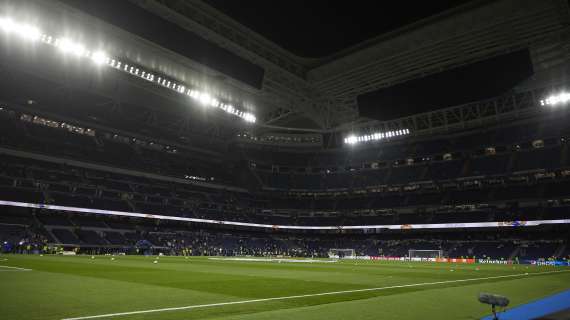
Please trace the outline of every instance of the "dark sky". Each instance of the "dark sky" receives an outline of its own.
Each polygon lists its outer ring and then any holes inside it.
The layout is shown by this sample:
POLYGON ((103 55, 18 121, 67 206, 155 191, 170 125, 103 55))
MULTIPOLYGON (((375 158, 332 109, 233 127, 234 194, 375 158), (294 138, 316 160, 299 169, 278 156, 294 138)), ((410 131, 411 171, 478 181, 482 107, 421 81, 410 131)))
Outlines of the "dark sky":
POLYGON ((379 0, 338 1, 328 0, 203 0, 246 26, 292 52, 298 55, 308 57, 323 57, 360 42, 468 2, 467 0, 384 1, 379 0))

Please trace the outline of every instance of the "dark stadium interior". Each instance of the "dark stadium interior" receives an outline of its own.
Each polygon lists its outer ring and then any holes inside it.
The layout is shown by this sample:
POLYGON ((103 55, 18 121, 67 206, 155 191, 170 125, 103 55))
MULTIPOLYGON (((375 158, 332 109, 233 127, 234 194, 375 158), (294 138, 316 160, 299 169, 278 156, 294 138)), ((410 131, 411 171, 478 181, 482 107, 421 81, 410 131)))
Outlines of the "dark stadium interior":
POLYGON ((512 52, 473 63, 412 80, 360 96, 358 102, 361 115, 378 120, 391 120, 419 113, 431 111, 447 107, 488 99, 508 93, 517 85, 530 78, 533 74, 533 68, 530 54, 527 49, 516 52, 512 52), (389 105, 393 108, 382 108, 383 105, 389 105))
MULTIPOLYGON (((428 1, 416 4, 392 2, 266 1, 193 0, 189 1, 141 0, 28 0, 0 2, 0 257, 39 254, 107 255, 267 257, 317 259, 450 263, 461 272, 457 264, 492 263, 522 265, 568 267, 570 262, 570 106, 568 37, 570 14, 568 2, 554 0, 428 1), (411 256, 414 250, 434 251, 438 257, 411 256), (335 252, 341 248, 354 251, 349 258, 335 252)), ((439 275, 428 281, 445 279, 439 275)))
POLYGON ((237 1, 217 0, 207 0, 206 2, 228 15, 283 47, 302 57, 313 58, 325 57, 379 35, 385 34, 407 25, 454 8, 470 1, 454 1, 442 0, 418 3, 412 6, 397 2, 362 2, 355 6, 345 2, 337 1, 318 0, 308 1, 296 0, 284 2, 270 2, 261 0, 249 1, 247 7, 237 1), (267 20, 271 21, 271 28, 267 24, 267 20))
MULTIPOLYGON (((346 147, 339 141, 324 150, 249 144, 231 140, 241 126, 232 124, 205 140, 202 132, 213 121, 226 121, 223 117, 214 119, 205 114, 191 117, 192 127, 180 128, 172 125, 187 103, 169 92, 156 92, 106 74, 89 76, 69 69, 66 84, 62 87, 48 75, 65 66, 54 55, 52 64, 34 57, 13 58, 13 52, 22 48, 7 47, 4 56, 12 62, 4 67, 11 80, 2 83, 1 138, 3 200, 220 220, 290 225, 342 226, 388 224, 392 225, 568 219, 570 202, 568 139, 570 132, 567 114, 545 115, 507 124, 447 132, 376 145, 346 147), (187 176, 203 177, 209 185, 203 187, 184 181, 187 176), (117 108, 112 87, 120 87, 125 100, 117 108), (163 104, 170 104, 157 115, 149 110, 163 104)), ((528 51, 520 51, 404 83, 396 90, 388 87, 377 102, 396 106, 392 109, 400 117, 429 107, 421 103, 444 106, 495 97, 495 103, 509 103, 505 92, 528 77, 528 51), (421 94, 433 88, 444 88, 461 79, 460 90, 447 96, 434 89, 431 98, 421 94), (494 80, 477 87, 484 73, 497 72, 494 80), (400 105, 393 99, 405 99, 413 94, 417 96, 400 105)), ((63 217, 46 223, 41 210, 26 209, 29 219, 20 221, 12 232, 33 228, 53 241, 73 245, 108 245, 112 242, 84 229, 81 221, 63 217)), ((134 24, 142 19, 122 20, 108 8, 117 5, 111 2, 69 2, 70 4, 129 30, 157 32, 157 27, 143 28, 134 24)), ((505 246, 504 257, 510 257, 528 244, 505 246)), ((525 96, 518 94, 511 103, 524 102, 525 96)), ((134 13, 151 14, 138 8, 134 13)), ((548 89, 539 89, 538 93, 546 94, 548 89)), ((564 235, 554 241, 567 241, 564 235)), ((564 249, 554 252, 563 257, 564 249)), ((118 6, 137 6, 124 2, 118 6)), ((103 229, 110 227, 101 221, 103 229)), ((172 36, 181 33, 171 30, 172 36)))

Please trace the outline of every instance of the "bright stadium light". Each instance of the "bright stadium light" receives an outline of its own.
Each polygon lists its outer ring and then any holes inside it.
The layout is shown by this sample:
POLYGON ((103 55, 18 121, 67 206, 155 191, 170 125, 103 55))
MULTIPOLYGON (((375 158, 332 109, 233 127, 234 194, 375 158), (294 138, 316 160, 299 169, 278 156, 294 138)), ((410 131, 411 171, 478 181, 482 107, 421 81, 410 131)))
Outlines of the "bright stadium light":
POLYGON ((248 114, 247 112, 243 114, 243 119, 248 122, 254 123, 256 122, 256 118, 253 114, 249 113, 248 114))
POLYGON ((9 18, 0 18, 0 29, 7 33, 13 34, 27 40, 35 41, 40 39, 42 35, 41 31, 37 28, 31 25, 18 23, 9 18))
POLYGON ((551 106, 563 104, 567 104, 570 100, 570 93, 564 92, 560 92, 562 93, 552 95, 540 101, 541 105, 544 106, 551 106))
POLYGON ((349 144, 353 144, 357 143, 358 139, 356 136, 352 135, 345 138, 345 143, 349 144))
POLYGON ((64 53, 70 53, 77 56, 82 56, 86 54, 86 50, 84 46, 82 44, 75 42, 70 39, 66 38, 56 39, 56 46, 64 53))
POLYGON ((212 98, 211 97, 208 93, 201 93, 198 99, 199 99, 200 102, 205 105, 209 105, 212 98))
POLYGON ((354 135, 347 136, 344 140, 345 144, 353 145, 361 142, 378 141, 383 140, 394 137, 402 136, 410 134, 410 129, 400 129, 400 130, 381 132, 372 133, 372 134, 358 136, 354 135))
POLYGON ((194 89, 190 89, 186 86, 174 80, 151 72, 138 65, 119 60, 102 51, 91 51, 83 44, 66 37, 58 37, 44 33, 37 27, 24 23, 20 23, 9 17, 0 17, 0 31, 28 41, 35 41, 40 40, 43 44, 55 47, 63 53, 75 56, 79 58, 86 58, 96 65, 107 66, 114 69, 145 80, 174 91, 178 93, 187 95, 205 105, 222 110, 241 118, 247 122, 255 123, 256 119, 254 115, 224 102, 209 93, 194 89))
POLYGON ((12 19, 8 18, 0 18, 0 28, 5 32, 12 32, 17 29, 17 25, 12 19))
POLYGON ((190 88, 188 91, 188 95, 193 98, 196 99, 198 99, 200 97, 201 93, 199 91, 195 90, 190 90, 190 88))
POLYGON ((105 52, 101 51, 96 51, 98 52, 94 52, 91 56, 91 59, 95 64, 100 65, 101 65, 108 62, 109 58, 107 54, 105 52))
POLYGON ((218 107, 220 103, 219 100, 215 99, 217 98, 212 98, 210 101, 210 106, 213 107, 218 107))
POLYGON ((38 28, 28 25, 22 25, 16 30, 16 34, 23 38, 28 40, 35 41, 39 40, 41 37, 41 32, 38 28))

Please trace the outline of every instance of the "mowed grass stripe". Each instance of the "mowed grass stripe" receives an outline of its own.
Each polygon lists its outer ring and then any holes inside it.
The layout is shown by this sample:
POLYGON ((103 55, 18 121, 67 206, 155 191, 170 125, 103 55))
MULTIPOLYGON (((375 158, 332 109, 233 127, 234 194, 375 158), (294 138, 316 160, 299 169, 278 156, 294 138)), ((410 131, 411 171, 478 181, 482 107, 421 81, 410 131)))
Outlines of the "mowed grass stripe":
POLYGON ((156 309, 141 310, 126 312, 105 314, 61 319, 64 320, 78 320, 95 319, 117 317, 133 315, 154 313, 187 310, 235 305, 287 300, 307 298, 335 295, 339 295, 363 292, 378 291, 394 289, 406 288, 424 286, 430 286, 446 284, 451 284, 499 279, 543 275, 558 273, 570 272, 570 270, 559 270, 555 271, 551 271, 531 273, 524 273, 487 277, 441 281, 422 283, 399 285, 383 287, 359 289, 338 291, 299 295, 246 300, 197 305, 156 309))

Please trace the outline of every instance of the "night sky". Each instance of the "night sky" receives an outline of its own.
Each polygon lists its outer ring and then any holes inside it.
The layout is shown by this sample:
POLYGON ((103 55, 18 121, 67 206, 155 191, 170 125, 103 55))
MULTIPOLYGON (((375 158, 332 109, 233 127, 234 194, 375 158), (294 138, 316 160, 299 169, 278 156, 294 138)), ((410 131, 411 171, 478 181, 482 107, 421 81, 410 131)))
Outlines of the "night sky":
POLYGON ((246 26, 286 49, 300 56, 309 57, 321 57, 329 55, 358 43, 457 6, 470 2, 466 0, 392 1, 367 0, 349 1, 315 0, 288 0, 284 1, 270 0, 204 0, 209 4, 246 26))

